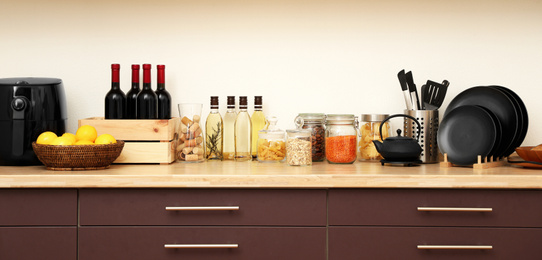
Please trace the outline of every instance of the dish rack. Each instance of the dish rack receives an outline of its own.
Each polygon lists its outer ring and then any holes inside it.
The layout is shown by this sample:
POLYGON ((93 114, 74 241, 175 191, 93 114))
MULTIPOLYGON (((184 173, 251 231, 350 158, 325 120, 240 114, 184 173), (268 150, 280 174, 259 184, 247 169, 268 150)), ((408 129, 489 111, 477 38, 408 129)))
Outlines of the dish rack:
MULTIPOLYGON (((498 167, 506 165, 506 162, 503 157, 499 158, 487 157, 483 157, 480 155, 478 155, 477 163, 473 164, 472 163, 472 168, 475 169, 485 169, 498 167)), ((448 157, 447 153, 444 153, 444 161, 440 163, 440 167, 446 168, 453 167, 457 167, 461 165, 456 165, 448 161, 448 157)))

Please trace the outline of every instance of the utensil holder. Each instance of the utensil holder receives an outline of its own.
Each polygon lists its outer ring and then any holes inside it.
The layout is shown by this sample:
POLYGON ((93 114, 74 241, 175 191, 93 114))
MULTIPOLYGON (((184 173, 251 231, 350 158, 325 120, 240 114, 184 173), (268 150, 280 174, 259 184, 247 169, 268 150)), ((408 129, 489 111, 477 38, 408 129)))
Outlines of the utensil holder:
MULTIPOLYGON (((439 162, 439 150, 437 142, 437 134, 439 123, 439 114, 438 110, 405 110, 404 113, 415 118, 421 123, 421 133, 418 142, 422 149, 420 160, 424 163, 435 163, 439 162)), ((417 134, 417 124, 412 120, 408 118, 404 118, 404 136, 415 138, 417 134)))

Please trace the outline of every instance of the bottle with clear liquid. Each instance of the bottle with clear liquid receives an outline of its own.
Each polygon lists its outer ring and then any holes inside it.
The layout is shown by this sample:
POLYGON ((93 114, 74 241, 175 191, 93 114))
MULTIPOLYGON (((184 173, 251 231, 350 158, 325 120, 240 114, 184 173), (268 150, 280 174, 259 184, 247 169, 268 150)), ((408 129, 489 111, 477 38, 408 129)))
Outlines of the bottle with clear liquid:
POLYGON ((105 119, 126 119, 126 97, 124 93, 120 88, 120 76, 119 78, 120 70, 120 64, 111 64, 112 74, 112 82, 110 91, 106 94, 105 101, 105 119))
POLYGON ((252 138, 251 142, 252 148, 252 158, 256 158, 257 153, 257 149, 258 137, 259 131, 264 129, 267 123, 263 111, 262 100, 262 96, 255 96, 254 101, 254 111, 251 118, 252 128, 252 138))
POLYGON ((137 95, 139 94, 140 90, 140 65, 136 64, 131 65, 132 71, 132 80, 131 89, 127 92, 126 97, 127 103, 126 101, 127 111, 127 118, 130 119, 135 119, 137 118, 136 111, 137 95))
POLYGON ((221 116, 219 112, 219 103, 218 96, 211 96, 210 113, 207 118, 206 123, 206 147, 207 145, 206 154, 206 160, 222 160, 223 134, 223 121, 221 116))
POLYGON ((223 119, 223 160, 234 160, 235 156, 235 122, 237 117, 237 113, 235 107, 235 96, 227 96, 227 111, 223 119))
POLYGON ((236 118, 235 125, 235 161, 247 161, 252 160, 251 148, 252 134, 252 130, 251 119, 249 114, 247 110, 247 96, 240 96, 239 112, 236 118))

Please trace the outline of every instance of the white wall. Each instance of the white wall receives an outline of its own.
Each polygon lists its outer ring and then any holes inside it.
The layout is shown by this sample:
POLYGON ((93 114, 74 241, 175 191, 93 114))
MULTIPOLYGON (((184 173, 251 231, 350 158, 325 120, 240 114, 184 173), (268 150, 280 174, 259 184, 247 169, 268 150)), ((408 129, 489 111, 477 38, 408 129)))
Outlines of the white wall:
MULTIPOLYGON (((203 102, 207 114, 210 95, 219 95, 222 109, 228 95, 247 95, 252 105, 253 95, 263 95, 265 114, 278 116, 280 128, 293 128, 293 118, 300 112, 347 113, 401 113, 405 106, 396 75, 400 69, 412 70, 418 87, 428 79, 439 81, 447 78, 451 83, 444 108, 455 95, 472 86, 494 84, 506 86, 521 96, 530 113, 530 128, 524 145, 542 144, 542 114, 536 113, 541 109, 542 81, 542 0, 502 0, 334 0, 129 0, 3 0, 0 4, 0 54, 0 77, 35 76, 57 77, 63 79, 68 100, 69 131, 75 131, 78 119, 103 115, 104 97, 110 86, 110 63, 121 63, 121 87, 127 92, 130 82, 130 64, 137 63, 166 64, 166 84, 175 102, 203 102)), ((157 77, 153 69, 153 83, 157 77)))

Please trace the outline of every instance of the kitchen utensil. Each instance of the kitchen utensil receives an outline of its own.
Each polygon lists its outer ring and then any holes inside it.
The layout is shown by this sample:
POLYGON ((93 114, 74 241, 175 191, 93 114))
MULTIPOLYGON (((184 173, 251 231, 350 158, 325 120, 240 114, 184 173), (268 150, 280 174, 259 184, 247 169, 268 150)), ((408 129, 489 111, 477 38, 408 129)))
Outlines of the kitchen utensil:
MULTIPOLYGON (((413 117, 417 119, 419 123, 423 126, 420 131, 420 137, 418 141, 422 151, 420 158, 423 163, 435 163, 439 162, 439 152, 437 139, 437 135, 439 124, 439 110, 405 110, 405 114, 413 117)), ((417 134, 417 126, 415 122, 408 118, 404 118, 404 136, 414 138, 417 134)))
POLYGON ((477 162, 478 155, 485 157, 489 155, 494 147, 497 134, 497 126, 491 115, 487 111, 481 107, 473 105, 465 105, 456 108, 448 112, 441 122, 439 130, 437 134, 437 140, 442 154, 446 153, 450 162, 459 165, 469 165, 477 162))
POLYGON ((512 100, 519 115, 518 120, 518 126, 519 128, 518 133, 514 138, 512 146, 508 148, 505 152, 505 154, 511 154, 514 152, 514 148, 519 147, 522 143, 526 135, 528 128, 529 122, 528 117, 528 113, 525 105, 521 99, 516 93, 509 89, 505 87, 499 86, 490 86, 490 87, 496 88, 502 91, 512 100))
POLYGON ((426 109, 431 110, 439 109, 442 104, 446 94, 449 83, 447 80, 444 80, 442 84, 429 80, 428 80, 426 84, 426 89, 424 93, 424 102, 428 104, 426 104, 426 109))
POLYGON ((401 136, 401 129, 398 129, 397 132, 398 136, 394 137, 389 137, 382 141, 377 140, 373 140, 377 150, 384 158, 381 162, 399 162, 403 163, 410 162, 418 162, 422 151, 422 149, 418 143, 420 137, 421 125, 416 118, 408 115, 400 114, 396 114, 386 118, 381 122, 380 129, 380 136, 382 136, 382 127, 386 121, 396 117, 404 117, 409 118, 416 122, 418 126, 418 131, 417 140, 409 137, 401 136))
POLYGON ((478 86, 466 90, 457 95, 450 103, 447 108, 444 115, 444 119, 446 119, 447 115, 456 108, 467 105, 478 105, 488 109, 495 114, 502 127, 502 136, 498 151, 494 155, 497 157, 505 157, 511 154, 511 148, 514 148, 516 135, 520 134, 519 125, 519 114, 512 100, 502 91, 496 88, 484 86, 478 86))
POLYGON ((0 103, 3 107, 0 111, 0 151, 0 165, 36 165, 40 163, 32 148, 32 144, 43 131, 51 131, 59 135, 65 132, 67 117, 66 103, 64 89, 61 79, 53 78, 26 78, 4 78, 0 79, 0 103))
POLYGON ((533 150, 531 149, 535 146, 526 146, 522 147, 519 147, 515 149, 516 153, 524 160, 520 161, 512 160, 508 157, 508 162, 513 164, 527 168, 542 168, 542 151, 538 150, 533 150))
POLYGON ((407 85, 405 72, 406 71, 402 70, 398 73, 398 77, 404 97, 407 109, 410 110, 412 110, 413 109, 411 97, 410 92, 407 85))
POLYGON ((411 98, 412 105, 414 110, 416 110, 421 109, 418 96, 418 92, 415 84, 413 78, 412 72, 410 71, 405 74, 407 83, 411 98))

